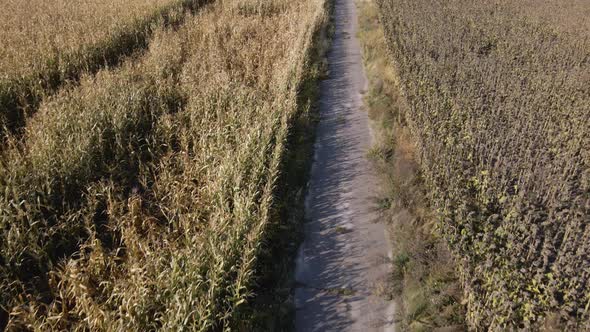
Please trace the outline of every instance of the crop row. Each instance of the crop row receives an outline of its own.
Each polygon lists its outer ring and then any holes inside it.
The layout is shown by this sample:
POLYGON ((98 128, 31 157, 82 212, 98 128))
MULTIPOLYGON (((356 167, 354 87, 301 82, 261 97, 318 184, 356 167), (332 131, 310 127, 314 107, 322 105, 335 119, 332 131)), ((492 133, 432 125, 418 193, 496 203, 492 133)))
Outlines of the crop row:
POLYGON ((94 2, 85 0, 67 1, 30 1, 26 2, 7 0, 1 3, 3 9, 0 13, 0 101, 0 125, 10 131, 17 131, 23 126, 27 116, 35 112, 39 104, 44 97, 55 92, 63 84, 69 81, 76 81, 85 72, 94 72, 106 66, 116 65, 122 58, 146 47, 151 35, 159 26, 180 23, 186 10, 194 10, 204 1, 188 0, 113 1, 103 2, 94 2))
POLYGON ((408 106, 406 117, 419 147, 419 158, 424 177, 431 193, 430 199, 440 215, 440 227, 462 268, 468 322, 473 329, 494 330, 559 326, 579 329, 588 328, 590 295, 590 227, 590 76, 589 39, 573 32, 582 30, 543 21, 544 15, 537 13, 532 20, 518 4, 501 1, 475 1, 379 0, 381 19, 387 35, 391 60, 395 65, 408 106))
POLYGON ((235 0, 211 4, 195 15, 188 14, 179 30, 157 30, 146 54, 115 69, 99 71, 95 77, 82 77, 79 86, 66 89, 44 103, 26 126, 22 140, 10 142, 1 160, 0 183, 3 195, 0 204, 0 288, 3 295, 1 304, 9 315, 9 328, 88 330, 124 330, 183 329, 206 330, 239 324, 244 317, 234 313, 250 297, 253 269, 269 222, 280 222, 272 217, 273 195, 291 119, 298 112, 297 96, 312 39, 324 18, 324 1, 308 0, 295 3, 288 1, 235 0))

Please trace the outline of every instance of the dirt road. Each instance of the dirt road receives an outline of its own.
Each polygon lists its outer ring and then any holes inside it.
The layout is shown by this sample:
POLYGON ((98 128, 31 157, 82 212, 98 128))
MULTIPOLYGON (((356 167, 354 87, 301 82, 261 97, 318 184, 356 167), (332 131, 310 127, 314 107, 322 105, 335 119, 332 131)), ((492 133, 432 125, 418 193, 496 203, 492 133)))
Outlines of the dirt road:
POLYGON ((360 47, 356 36, 357 24, 356 9, 353 0, 335 0, 335 20, 336 28, 332 46, 328 54, 330 77, 321 83, 320 110, 321 121, 318 125, 314 159, 306 202, 306 213, 305 238, 297 257, 295 298, 296 308, 296 331, 394 331, 394 309, 392 301, 385 300, 381 295, 385 289, 390 266, 390 247, 385 225, 377 223, 378 215, 375 210, 375 197, 379 183, 366 156, 372 141, 368 117, 363 107, 362 93, 366 89, 367 81, 363 71, 360 47))

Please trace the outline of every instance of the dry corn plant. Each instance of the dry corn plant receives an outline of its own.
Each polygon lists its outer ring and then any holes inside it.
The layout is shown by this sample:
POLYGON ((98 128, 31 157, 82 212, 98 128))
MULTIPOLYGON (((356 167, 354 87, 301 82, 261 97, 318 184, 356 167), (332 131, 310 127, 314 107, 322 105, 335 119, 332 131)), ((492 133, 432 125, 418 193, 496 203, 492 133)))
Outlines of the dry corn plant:
POLYGON ((26 116, 35 112, 42 99, 56 91, 61 85, 69 81, 76 81, 85 72, 94 72, 103 67, 117 65, 122 58, 146 47, 153 32, 162 25, 175 25, 181 23, 185 11, 194 11, 205 1, 193 0, 174 0, 124 1, 118 0, 99 2, 85 0, 67 1, 27 1, 1 0, 0 5, 3 9, 0 14, 0 125, 11 131, 18 131, 24 124, 26 116))
POLYGON ((238 323, 232 313, 250 297, 255 263, 269 223, 281 222, 270 217, 277 178, 291 119, 297 110, 297 95, 313 36, 325 18, 323 0, 290 1, 239 0, 218 2, 189 17, 178 30, 158 31, 145 56, 130 60, 118 69, 101 71, 94 77, 83 77, 79 86, 70 87, 44 102, 26 126, 22 141, 11 141, 3 154, 0 181, 2 185, 0 271, 3 309, 10 313, 8 329, 125 330, 206 330, 228 328, 238 323))

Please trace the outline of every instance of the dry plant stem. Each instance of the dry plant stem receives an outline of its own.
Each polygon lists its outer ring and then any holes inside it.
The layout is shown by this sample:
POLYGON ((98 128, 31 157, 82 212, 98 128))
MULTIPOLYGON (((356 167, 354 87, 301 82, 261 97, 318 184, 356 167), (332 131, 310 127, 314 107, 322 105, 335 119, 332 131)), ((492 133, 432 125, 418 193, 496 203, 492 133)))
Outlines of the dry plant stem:
POLYGON ((407 107, 399 89, 399 79, 389 60, 385 38, 376 4, 372 1, 358 1, 359 13, 359 36, 363 50, 363 59, 369 82, 369 88, 365 98, 371 119, 376 142, 370 154, 379 172, 386 190, 379 200, 382 216, 389 224, 393 250, 392 271, 390 288, 386 291, 396 303, 396 328, 406 331, 419 331, 443 328, 448 331, 457 331, 464 330, 464 309, 461 303, 461 291, 455 263, 445 242, 435 228, 435 217, 426 197, 420 173, 415 159, 416 147, 407 127, 405 119, 407 107))
POLYGON ((588 53, 590 48, 585 21, 566 19, 580 16, 574 12, 588 9, 588 5, 575 1, 553 13, 557 0, 530 0, 543 5, 532 9, 519 2, 454 0, 445 2, 394 0, 378 0, 390 52, 408 108, 405 113, 412 135, 417 143, 417 157, 429 195, 441 222, 439 226, 455 256, 460 259, 467 309, 467 321, 472 329, 496 330, 553 328, 570 329, 588 329, 589 319, 590 233, 590 153, 590 83, 588 53))
POLYGON ((154 31, 163 26, 180 24, 186 11, 194 11, 207 1, 193 0, 167 0, 94 2, 85 0, 76 0, 75 3, 62 1, 21 1, 3 0, 1 5, 4 10, 0 14, 0 124, 4 133, 18 132, 25 123, 27 117, 36 111, 42 99, 54 93, 65 83, 78 80, 83 73, 93 73, 105 67, 118 65, 125 57, 146 48, 154 31))
POLYGON ((43 104, 27 126, 23 146, 13 142, 3 157, 0 180, 4 194, 2 204, 1 280, 3 308, 10 312, 9 328, 88 330, 213 330, 241 324, 232 314, 251 296, 253 269, 269 224, 282 222, 270 214, 274 203, 275 187, 292 118, 298 111, 298 90, 313 37, 324 19, 324 1, 310 0, 295 3, 288 1, 235 0, 216 3, 185 19, 185 24, 176 31, 158 31, 146 55, 115 70, 104 70, 43 104), (22 269, 26 266, 40 267, 36 270, 22 269))

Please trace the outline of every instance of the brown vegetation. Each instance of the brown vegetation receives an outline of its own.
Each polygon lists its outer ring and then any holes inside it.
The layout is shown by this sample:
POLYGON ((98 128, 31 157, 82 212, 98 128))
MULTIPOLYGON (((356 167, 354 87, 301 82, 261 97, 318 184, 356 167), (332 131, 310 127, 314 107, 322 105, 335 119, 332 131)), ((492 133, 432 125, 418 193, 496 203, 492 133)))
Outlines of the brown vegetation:
POLYGON ((590 224, 590 66, 588 37, 577 29, 546 23, 543 19, 555 14, 530 16, 531 10, 505 1, 479 1, 379 0, 379 6, 392 61, 395 65, 408 108, 405 112, 411 132, 417 143, 417 155, 430 200, 436 208, 441 221, 440 228, 456 257, 460 259, 467 306, 467 320, 471 328, 499 330, 521 328, 555 327, 578 329, 589 329, 590 224))
POLYGON ((275 213, 275 188, 285 154, 285 143, 293 121, 300 110, 299 89, 306 72, 312 40, 325 17, 324 1, 237 0, 219 2, 183 19, 186 23, 177 30, 158 29, 145 55, 127 60, 121 67, 81 78, 80 85, 66 87, 52 98, 47 98, 27 124, 21 139, 9 139, 1 158, 0 177, 0 288, 2 295, 0 305, 9 315, 8 329, 73 330, 206 330, 245 325, 239 311, 252 294, 254 269, 270 225, 282 221, 275 213))
POLYGON ((125 1, 117 0, 102 2, 84 0, 66 1, 44 1, 40 0, 28 1, 1 0, 0 5, 3 9, 0 13, 0 125, 10 130, 18 129, 23 126, 26 116, 34 113, 44 96, 53 93, 65 82, 78 79, 83 72, 94 72, 106 66, 117 64, 123 57, 146 47, 152 33, 162 25, 181 23, 185 10, 194 10, 204 1, 186 0, 173 0, 125 1))
POLYGON ((460 284, 454 261, 444 240, 436 229, 435 216, 428 204, 418 166, 415 159, 416 147, 407 127, 404 98, 400 95, 397 75, 389 60, 383 29, 379 22, 378 8, 373 1, 359 1, 359 36, 363 50, 363 58, 369 82, 369 89, 365 99, 376 136, 376 142, 371 152, 371 156, 380 172, 386 190, 380 201, 384 221, 389 222, 392 244, 393 260, 390 295, 396 303, 397 312, 395 317, 398 328, 402 330, 419 331, 438 329, 453 331, 465 329, 460 284))
POLYGON ((526 16, 528 20, 532 20, 536 24, 546 25, 550 29, 554 28, 558 30, 560 34, 567 33, 577 40, 583 41, 585 39, 586 43, 590 37, 590 7, 586 0, 571 0, 567 1, 553 0, 524 0, 517 2, 506 2, 516 14, 526 16))

